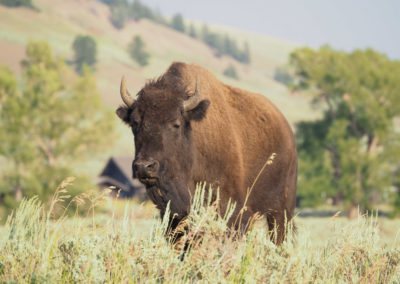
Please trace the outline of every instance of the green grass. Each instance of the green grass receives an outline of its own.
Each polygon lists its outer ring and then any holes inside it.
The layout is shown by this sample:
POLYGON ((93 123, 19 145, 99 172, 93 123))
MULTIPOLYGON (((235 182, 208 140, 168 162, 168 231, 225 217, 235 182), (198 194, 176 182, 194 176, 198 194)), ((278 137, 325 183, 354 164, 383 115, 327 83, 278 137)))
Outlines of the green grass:
MULTIPOLYGON (((53 217, 62 214, 61 206, 67 193, 63 186, 57 193, 48 210, 38 199, 24 200, 14 215, 9 217, 6 225, 0 229, 0 282, 15 282, 21 283, 34 282, 79 282, 175 283, 209 282, 214 283, 396 283, 400 278, 400 241, 393 236, 382 243, 380 226, 381 220, 374 217, 361 217, 351 222, 335 217, 324 219, 298 219, 298 232, 295 237, 289 230, 288 241, 278 248, 266 237, 268 233, 262 222, 258 222, 242 239, 230 238, 226 233, 226 220, 216 213, 215 204, 201 205, 206 198, 199 193, 192 206, 192 212, 187 221, 190 227, 189 237, 201 232, 201 239, 187 237, 191 241, 191 248, 182 262, 179 257, 182 253, 181 245, 174 247, 165 241, 166 222, 155 217, 151 206, 137 203, 132 204, 109 199, 103 195, 97 196, 83 195, 72 201, 82 206, 85 201, 89 206, 88 217, 53 217), (99 208, 97 212, 92 209, 94 205, 99 208)), ((399 224, 398 220, 389 225, 399 224)))

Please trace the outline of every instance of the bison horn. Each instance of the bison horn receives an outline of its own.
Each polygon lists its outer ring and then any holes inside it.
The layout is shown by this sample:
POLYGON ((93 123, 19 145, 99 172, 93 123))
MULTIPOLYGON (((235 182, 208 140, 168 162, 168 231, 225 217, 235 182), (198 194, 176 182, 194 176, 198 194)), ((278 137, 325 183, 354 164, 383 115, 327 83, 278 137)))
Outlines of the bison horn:
POLYGON ((125 76, 123 76, 121 82, 120 91, 121 97, 124 103, 129 107, 133 104, 135 100, 130 94, 126 87, 126 83, 125 76))
POLYGON ((190 96, 188 100, 185 100, 183 104, 184 109, 185 113, 187 111, 193 110, 199 103, 201 99, 200 96, 201 91, 200 88, 199 80, 197 78, 196 81, 195 91, 192 96, 190 96))

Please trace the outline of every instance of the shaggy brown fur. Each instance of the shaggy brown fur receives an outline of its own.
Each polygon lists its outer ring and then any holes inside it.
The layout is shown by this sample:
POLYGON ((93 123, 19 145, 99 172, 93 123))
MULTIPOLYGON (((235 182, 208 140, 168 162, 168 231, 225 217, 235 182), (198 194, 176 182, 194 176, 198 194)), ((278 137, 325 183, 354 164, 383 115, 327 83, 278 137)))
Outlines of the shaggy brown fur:
POLYGON ((140 161, 155 160, 159 162, 159 169, 155 180, 145 184, 150 197, 164 215, 167 202, 171 200, 171 210, 175 217, 170 226, 175 227, 181 219, 187 216, 196 183, 206 181, 215 188, 220 187, 221 209, 222 213, 230 198, 237 202, 236 211, 231 221, 232 226, 241 232, 246 231, 251 218, 256 213, 265 215, 270 228, 277 224, 276 243, 281 243, 285 236, 285 221, 292 218, 295 205, 297 174, 297 154, 293 134, 290 126, 279 110, 267 99, 261 95, 246 91, 223 84, 209 71, 197 65, 181 63, 173 63, 164 75, 157 80, 149 82, 138 94, 138 98, 132 106, 118 108, 117 113, 121 119, 131 126, 135 137, 136 154, 134 164, 140 161), (200 85, 201 101, 196 108, 188 112, 183 111, 183 102, 188 99, 195 90, 196 82, 200 85), (245 204, 247 191, 252 185, 266 161, 273 153, 277 153, 273 163, 262 171, 245 204), (246 205, 242 218, 237 218, 240 211, 246 205))

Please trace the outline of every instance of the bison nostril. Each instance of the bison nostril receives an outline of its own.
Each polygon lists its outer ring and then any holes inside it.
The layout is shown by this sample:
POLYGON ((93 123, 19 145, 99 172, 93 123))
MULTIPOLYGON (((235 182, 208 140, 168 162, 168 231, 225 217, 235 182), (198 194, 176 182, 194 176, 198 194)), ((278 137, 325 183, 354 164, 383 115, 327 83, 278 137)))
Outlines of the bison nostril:
POLYGON ((159 165, 158 161, 153 161, 151 162, 145 166, 147 170, 148 171, 154 173, 158 171, 159 165))
POLYGON ((133 164, 133 169, 134 175, 140 178, 141 177, 145 178, 148 177, 154 177, 157 175, 159 167, 159 162, 154 160, 150 161, 138 161, 133 164))

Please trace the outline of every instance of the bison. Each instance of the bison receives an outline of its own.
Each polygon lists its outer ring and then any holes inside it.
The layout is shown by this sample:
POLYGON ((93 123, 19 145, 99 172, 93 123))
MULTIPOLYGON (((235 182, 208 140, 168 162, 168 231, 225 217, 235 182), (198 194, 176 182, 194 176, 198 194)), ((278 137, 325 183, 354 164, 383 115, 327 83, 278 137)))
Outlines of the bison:
POLYGON ((230 200, 236 201, 236 208, 229 224, 238 232, 245 232, 254 213, 262 214, 266 217, 269 228, 276 226, 277 235, 272 238, 279 245, 285 238, 285 222, 291 219, 294 212, 297 182, 297 153, 293 133, 289 124, 277 107, 264 96, 227 85, 218 80, 212 73, 199 65, 176 62, 159 78, 148 82, 137 94, 136 98, 132 97, 127 90, 124 76, 121 82, 120 93, 125 106, 118 107, 116 114, 132 129, 136 151, 132 167, 134 177, 139 179, 145 186, 149 197, 164 216, 168 202, 170 202, 171 217, 170 226, 174 229, 188 214, 196 184, 204 181, 216 188, 220 189, 220 205, 222 212, 230 200), (267 158, 277 154, 271 165, 263 169, 267 158), (249 187, 253 188, 247 197, 249 187), (238 219, 239 212, 243 215, 238 219))

